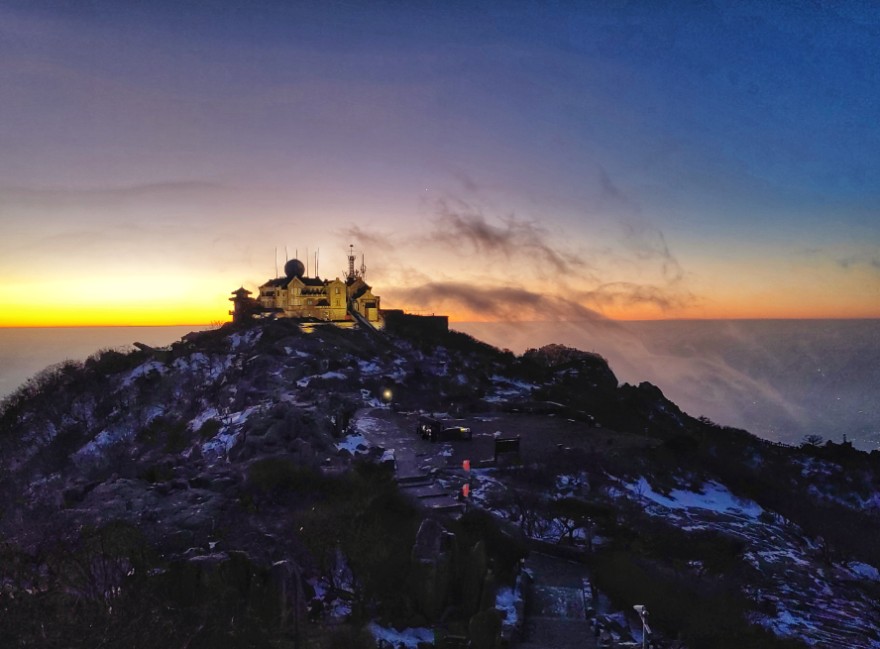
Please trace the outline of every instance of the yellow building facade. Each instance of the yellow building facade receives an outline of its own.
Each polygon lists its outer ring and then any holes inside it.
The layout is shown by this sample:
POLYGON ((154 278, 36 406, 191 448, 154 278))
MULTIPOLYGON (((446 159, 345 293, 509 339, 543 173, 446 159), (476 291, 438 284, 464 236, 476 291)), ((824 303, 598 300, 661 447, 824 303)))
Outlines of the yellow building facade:
POLYGON ((362 273, 352 272, 344 279, 337 278, 331 280, 305 276, 303 263, 295 259, 285 263, 285 276, 269 280, 259 287, 258 303, 265 312, 274 313, 278 316, 316 320, 333 323, 342 326, 353 326, 358 322, 380 330, 384 324, 380 310, 380 297, 373 294, 372 289, 364 280, 362 273))

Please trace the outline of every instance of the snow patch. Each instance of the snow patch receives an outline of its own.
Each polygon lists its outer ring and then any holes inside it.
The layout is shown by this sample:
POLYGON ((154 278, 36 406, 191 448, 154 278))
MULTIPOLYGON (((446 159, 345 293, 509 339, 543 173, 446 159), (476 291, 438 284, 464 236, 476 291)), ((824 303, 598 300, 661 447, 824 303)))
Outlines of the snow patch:
POLYGON ((253 414, 261 409, 260 405, 248 407, 244 410, 232 413, 223 418, 223 428, 212 438, 202 445, 202 449, 204 453, 226 454, 236 443, 240 437, 240 430, 241 426, 253 414))
POLYGON ((305 377, 297 381, 297 386, 303 388, 308 387, 309 383, 314 379, 333 379, 344 380, 348 377, 340 371, 329 371, 322 374, 305 377))
POLYGON ((167 371, 164 364, 155 360, 150 360, 134 368, 122 382, 122 387, 129 387, 136 379, 154 372, 161 374, 163 374, 167 371))
POLYGON ((849 570, 860 578, 876 582, 880 582, 880 571, 872 565, 861 562, 853 562, 848 565, 849 570))
POLYGON ((103 450, 107 447, 131 437, 132 433, 131 429, 108 429, 101 432, 92 440, 79 449, 73 456, 79 460, 91 457, 99 457, 103 454, 103 450))
POLYGON ((424 627, 408 628, 399 631, 389 627, 384 627, 375 622, 371 622, 366 626, 369 631, 377 641, 383 641, 389 644, 396 649, 402 645, 408 649, 416 649, 419 643, 433 644, 434 640, 434 634, 432 630, 424 627))
POLYGON ((234 432, 221 432, 216 435, 210 440, 204 443, 202 447, 203 453, 223 454, 229 451, 236 443, 241 435, 239 430, 234 432))
POLYGON ((251 345, 259 340, 263 333, 262 329, 250 329, 244 332, 237 332, 229 336, 230 345, 232 350, 236 350, 243 345, 251 345))
POLYGON ((205 422, 211 419, 220 419, 219 411, 215 408, 211 407, 201 413, 189 422, 188 427, 191 431, 198 431, 203 426, 205 422))
POLYGON ((365 376, 374 376, 382 373, 381 367, 376 363, 371 361, 367 362, 362 360, 358 360, 358 364, 361 374, 365 376))
POLYGON ((674 489, 667 496, 654 491, 648 481, 642 477, 636 483, 624 484, 625 489, 641 498, 670 509, 702 509, 727 514, 737 514, 756 519, 764 510, 757 504, 750 500, 737 498, 723 485, 714 481, 705 482, 702 487, 702 493, 688 490, 674 489))
POLYGON ((356 433, 348 436, 336 444, 337 450, 346 450, 351 453, 354 454, 365 452, 363 449, 359 449, 358 447, 368 448, 369 444, 365 437, 361 433, 356 433))
POLYGON ((497 592, 496 597, 495 608, 503 614, 502 627, 502 631, 508 638, 512 632, 520 623, 520 612, 523 610, 524 604, 522 597, 522 575, 518 575, 516 582, 516 589, 505 586, 500 588, 497 592))

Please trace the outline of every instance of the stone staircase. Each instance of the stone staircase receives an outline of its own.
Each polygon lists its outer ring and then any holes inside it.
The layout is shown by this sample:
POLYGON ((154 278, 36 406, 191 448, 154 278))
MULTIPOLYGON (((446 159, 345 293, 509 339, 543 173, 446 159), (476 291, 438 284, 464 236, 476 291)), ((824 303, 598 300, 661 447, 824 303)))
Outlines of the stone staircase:
POLYGON ((524 567, 533 577, 526 604, 525 621, 522 640, 513 645, 521 649, 594 649, 596 645, 594 636, 587 620, 583 586, 584 569, 582 565, 533 551, 527 559, 524 567))
POLYGON ((415 474, 407 476, 397 476, 396 481, 401 492, 418 502, 421 506, 433 511, 454 514, 461 513, 464 508, 464 504, 456 499, 452 494, 438 486, 436 482, 429 476, 424 474, 415 474))

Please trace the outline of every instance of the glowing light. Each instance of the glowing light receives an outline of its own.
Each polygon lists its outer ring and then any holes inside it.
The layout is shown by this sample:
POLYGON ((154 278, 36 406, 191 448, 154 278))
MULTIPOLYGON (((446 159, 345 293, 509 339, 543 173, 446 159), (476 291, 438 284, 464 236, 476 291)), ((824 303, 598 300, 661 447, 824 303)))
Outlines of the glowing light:
POLYGON ((229 305, 225 291, 204 281, 189 280, 178 277, 156 275, 148 277, 100 277, 40 279, 24 281, 11 281, 0 287, 0 327, 97 326, 132 326, 195 325, 229 321, 229 305))

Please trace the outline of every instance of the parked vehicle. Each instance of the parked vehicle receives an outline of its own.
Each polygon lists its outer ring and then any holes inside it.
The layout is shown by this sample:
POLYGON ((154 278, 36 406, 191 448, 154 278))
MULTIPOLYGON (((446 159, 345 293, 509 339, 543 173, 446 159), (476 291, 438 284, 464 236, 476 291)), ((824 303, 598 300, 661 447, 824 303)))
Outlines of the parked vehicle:
POLYGON ((433 442, 447 440, 468 440, 472 439, 472 432, 469 427, 459 426, 449 426, 440 420, 424 415, 419 417, 416 427, 416 431, 422 438, 433 442))
POLYGON ((453 439, 468 440, 472 439, 472 432, 469 427, 457 426, 451 426, 443 429, 440 434, 440 439, 453 439))

